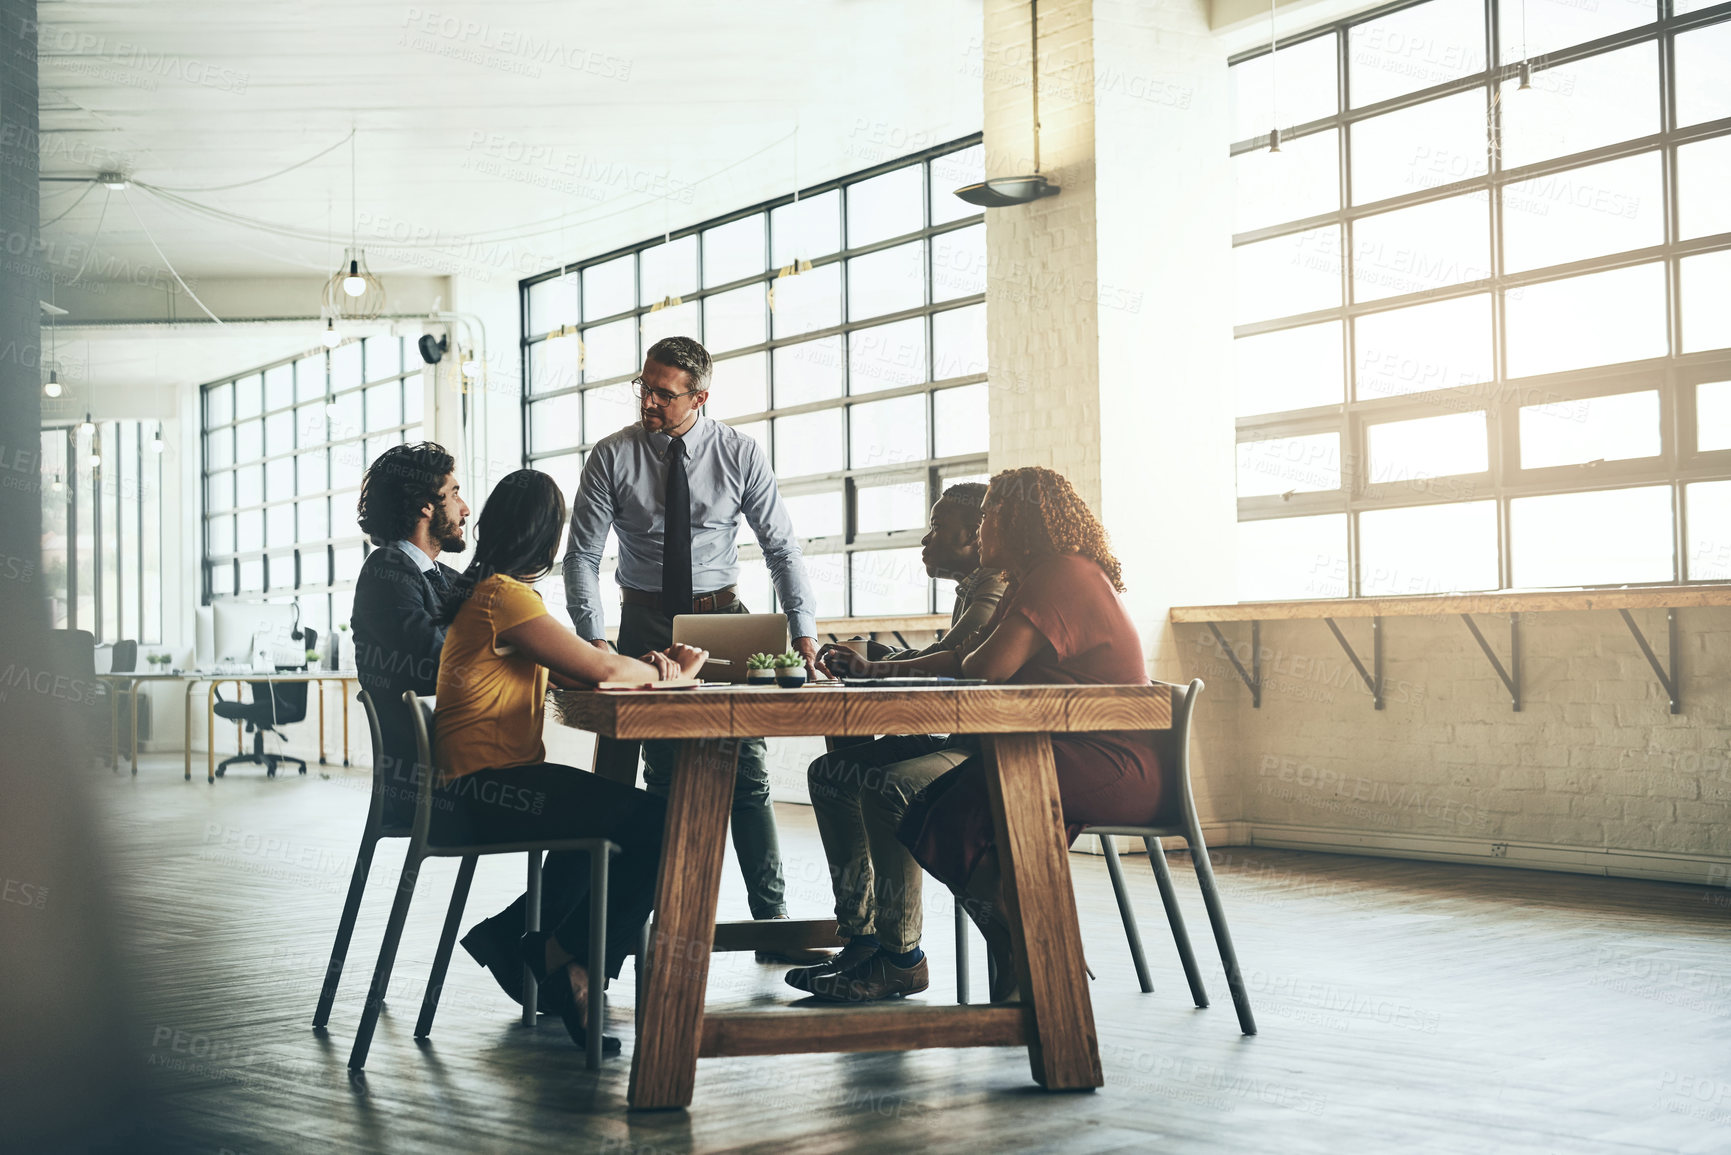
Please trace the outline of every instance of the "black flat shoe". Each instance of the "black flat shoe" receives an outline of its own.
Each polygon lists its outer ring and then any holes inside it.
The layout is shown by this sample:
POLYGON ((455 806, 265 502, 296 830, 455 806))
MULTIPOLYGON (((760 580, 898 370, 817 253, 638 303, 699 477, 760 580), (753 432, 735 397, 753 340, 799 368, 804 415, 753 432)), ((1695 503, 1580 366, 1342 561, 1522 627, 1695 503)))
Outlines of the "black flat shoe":
MULTIPOLYGON (((570 1038, 578 1048, 586 1050, 588 1045, 587 1030, 582 1020, 588 1004, 574 1000, 565 971, 569 963, 549 975, 545 966, 545 948, 552 935, 547 932, 525 933, 519 940, 520 957, 537 980, 540 996, 538 1003, 560 1017, 570 1038)), ((622 1042, 617 1037, 602 1035, 602 1053, 605 1058, 622 1053, 622 1042)))

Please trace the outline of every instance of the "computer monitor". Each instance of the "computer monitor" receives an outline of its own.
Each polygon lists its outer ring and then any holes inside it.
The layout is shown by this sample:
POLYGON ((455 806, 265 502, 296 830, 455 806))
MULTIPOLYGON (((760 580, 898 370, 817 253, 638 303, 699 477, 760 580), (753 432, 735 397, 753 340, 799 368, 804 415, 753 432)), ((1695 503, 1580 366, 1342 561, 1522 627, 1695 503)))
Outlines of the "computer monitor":
POLYGON ((293 604, 253 603, 226 600, 213 603, 215 663, 220 667, 237 665, 264 671, 280 666, 300 666, 305 664, 305 644, 292 638, 296 617, 293 604))
POLYGON ((195 619, 194 668, 204 670, 212 668, 215 664, 214 623, 214 611, 212 605, 195 606, 195 619))

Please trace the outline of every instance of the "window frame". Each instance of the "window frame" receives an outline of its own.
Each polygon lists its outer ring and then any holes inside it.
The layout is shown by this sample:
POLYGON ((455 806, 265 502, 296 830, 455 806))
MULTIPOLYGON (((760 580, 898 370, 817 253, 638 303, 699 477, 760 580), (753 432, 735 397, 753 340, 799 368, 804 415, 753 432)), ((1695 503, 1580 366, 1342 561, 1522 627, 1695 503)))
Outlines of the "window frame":
MULTIPOLYGON (((846 468, 776 480, 784 498, 841 490, 843 498, 844 533, 799 539, 807 557, 845 554, 844 616, 854 616, 853 554, 917 546, 925 527, 859 533, 858 488, 861 483, 924 479, 929 507, 950 479, 986 473, 986 450, 938 457, 935 452, 937 395, 945 390, 987 382, 987 371, 937 378, 932 321, 946 312, 985 304, 985 291, 934 301, 934 238, 984 224, 985 214, 979 211, 937 223, 933 218, 932 162, 982 144, 983 133, 975 133, 679 229, 542 272, 519 281, 519 345, 524 382, 520 411, 524 467, 535 468, 543 460, 574 456, 583 461, 596 442, 620 427, 592 430, 579 406, 580 432, 577 441, 544 448, 535 444, 531 406, 556 398, 574 396, 630 381, 639 371, 647 348, 641 322, 658 306, 641 304, 606 316, 584 319, 582 271, 634 254, 634 301, 642 302, 642 252, 696 235, 696 288, 678 298, 678 305, 698 302, 695 338, 705 340, 704 299, 758 285, 767 293, 780 277, 840 265, 840 323, 787 336, 775 336, 772 314, 765 312, 765 340, 716 354, 716 364, 762 353, 769 408, 718 419, 735 426, 765 423, 772 464, 774 460, 775 419, 835 409, 842 410, 841 450, 850 452, 853 406, 912 396, 924 397, 926 428, 921 458, 846 468), (574 275, 576 320, 572 323, 579 331, 628 319, 636 320, 637 359, 629 372, 585 381, 582 371, 576 384, 531 393, 536 351, 552 334, 531 330, 531 288, 574 275), (915 242, 922 244, 923 302, 917 306, 859 320, 848 320, 848 262, 915 242), (847 234, 849 189, 872 178, 916 165, 923 167, 920 229, 852 247, 847 234), (920 383, 854 392, 848 335, 912 318, 923 321, 925 368, 920 383), (840 189, 838 208, 842 249, 808 257, 810 269, 791 274, 769 264, 776 249, 773 210, 840 189), (786 406, 776 406, 774 350, 840 336, 842 389, 838 396, 786 406), (764 220, 764 270, 705 288, 703 233, 760 214, 764 220)), ((737 546, 741 564, 763 560, 760 547, 749 536, 737 546)), ((928 578, 923 613, 935 612, 939 592, 928 578)))
POLYGON ((41 454, 40 474, 43 491, 51 494, 54 481, 61 483, 65 508, 65 585, 44 589, 49 597, 64 595, 63 617, 53 628, 89 630, 101 645, 129 638, 147 646, 163 643, 165 596, 162 505, 162 455, 150 445, 164 436, 161 420, 113 419, 94 422, 105 464, 93 468, 88 462, 89 448, 80 449, 79 421, 58 421, 40 426, 39 445, 59 440, 62 449, 51 471, 48 453, 41 454), (81 556, 80 502, 88 506, 92 547, 87 556, 81 556), (154 599, 148 596, 146 544, 154 550, 156 581, 154 599), (92 621, 84 621, 80 611, 80 594, 87 589, 90 595, 92 621), (146 629, 150 609, 154 608, 154 629, 146 629), (115 477, 107 477, 111 460, 115 477))
POLYGON ((334 349, 311 349, 199 385, 200 451, 199 489, 200 605, 222 600, 307 603, 312 598, 325 598, 323 619, 333 629, 338 625, 335 597, 354 588, 354 579, 336 579, 336 551, 360 545, 363 559, 373 546, 354 524, 349 532, 340 532, 339 510, 328 509, 325 537, 302 539, 297 523, 294 541, 287 545, 272 545, 264 527, 268 509, 287 505, 292 511, 303 501, 351 492, 332 485, 330 454, 336 447, 353 443, 364 449, 369 438, 394 434, 400 444, 412 430, 423 440, 428 414, 424 409, 417 420, 407 421, 409 389, 422 388, 424 368, 411 354, 413 338, 390 333, 347 339, 334 349), (352 395, 361 406, 361 425, 355 436, 332 440, 328 410, 322 439, 305 441, 298 420, 293 423, 293 444, 286 452, 262 453, 255 461, 242 462, 234 445, 229 465, 211 469, 210 434, 251 421, 264 422, 271 414, 294 414, 310 404, 323 408, 352 395), (292 494, 282 498, 265 491, 262 500, 242 506, 232 497, 226 509, 214 511, 208 506, 212 473, 233 478, 243 466, 256 464, 263 471, 268 461, 291 461, 292 494), (229 421, 211 424, 210 391, 256 376, 262 381, 260 413, 242 419, 231 402, 229 421), (240 550, 237 532, 228 551, 212 554, 210 522, 215 515, 234 517, 255 509, 261 517, 261 541, 257 549, 240 550), (374 428, 368 424, 365 396, 369 389, 396 384, 399 422, 374 428), (361 345, 359 381, 341 389, 332 388, 332 358, 338 348, 361 345), (371 378, 367 368, 369 341, 398 341, 397 371, 371 378), (263 375, 285 366, 290 368, 288 404, 268 409, 262 390, 263 375), (324 487, 303 490, 298 458, 311 449, 326 452, 324 487), (322 367, 323 385, 316 400, 304 399, 300 386, 301 363, 316 358, 322 367), (302 557, 309 549, 325 553, 325 581, 303 582, 302 557), (241 566, 256 561, 263 566, 262 590, 241 589, 241 566), (285 554, 293 569, 293 580, 285 587, 272 582, 272 569, 285 554), (212 573, 224 564, 232 568, 229 593, 215 594, 212 573))
MULTIPOLYGON (((1515 498, 1656 484, 1669 485, 1673 499, 1673 574, 1665 584, 1698 581, 1688 573, 1685 486, 1697 482, 1731 479, 1731 450, 1696 453, 1695 385, 1731 377, 1731 348, 1681 354, 1680 261, 1696 254, 1731 250, 1731 232, 1680 240, 1677 152, 1683 145, 1731 135, 1731 117, 1677 128, 1674 39, 1680 34, 1731 20, 1731 3, 1673 16, 1671 0, 1657 0, 1653 22, 1530 58, 1535 74, 1632 46, 1656 42, 1660 130, 1649 135, 1506 169, 1501 166, 1500 92, 1520 77, 1522 62, 1500 63, 1501 0, 1484 0, 1485 69, 1358 108, 1351 106, 1351 29, 1429 1, 1402 0, 1282 39, 1279 50, 1333 36, 1338 110, 1332 115, 1280 129, 1282 144, 1322 132, 1338 132, 1340 205, 1336 210, 1233 234, 1233 247, 1322 228, 1340 228, 1340 306, 1234 325, 1234 339, 1340 320, 1345 393, 1339 403, 1236 417, 1236 442, 1332 431, 1340 433, 1342 482, 1340 490, 1237 499, 1238 522, 1345 512, 1348 596, 1362 597, 1358 515, 1363 511, 1495 498, 1498 511, 1498 588, 1512 588, 1513 556, 1508 503, 1515 498), (1667 354, 1645 360, 1513 378, 1508 375, 1506 293, 1524 287, 1653 262, 1664 265, 1667 354), (1521 182, 1657 151, 1663 174, 1663 241, 1658 245, 1514 273, 1505 272, 1503 189, 1521 182), (1493 379, 1479 384, 1360 400, 1356 319, 1407 307, 1489 293, 1493 379), (1491 276, 1358 303, 1353 287, 1354 227, 1359 219, 1471 193, 1487 196, 1491 276), (1438 99, 1477 90, 1485 96, 1487 172, 1360 205, 1352 201, 1352 125, 1438 99), (1645 389, 1659 392, 1661 451, 1656 457, 1528 470, 1519 466, 1519 409, 1526 405, 1568 402, 1645 389), (1486 410, 1488 471, 1421 481, 1371 485, 1367 476, 1367 425, 1439 415, 1470 409, 1486 410)), ((1231 158, 1268 148, 1269 133, 1232 142, 1231 158)), ((1232 55, 1229 67, 1268 55, 1267 45, 1232 55)))

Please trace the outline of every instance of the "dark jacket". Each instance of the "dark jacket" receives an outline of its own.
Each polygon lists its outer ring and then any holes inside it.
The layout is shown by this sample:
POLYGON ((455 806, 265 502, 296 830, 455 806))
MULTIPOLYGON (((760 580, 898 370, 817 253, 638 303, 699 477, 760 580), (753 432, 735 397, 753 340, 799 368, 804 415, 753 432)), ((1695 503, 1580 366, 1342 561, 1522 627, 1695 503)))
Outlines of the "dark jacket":
MULTIPOLYGON (((435 622, 442 603, 430 574, 424 575, 395 543, 370 551, 356 580, 351 617, 358 680, 373 699, 379 715, 383 748, 381 771, 386 778, 385 817, 387 824, 407 824, 413 817, 415 745, 411 717, 401 698, 407 690, 425 696, 435 694, 445 627, 435 622)), ((459 571, 437 563, 449 586, 455 587, 459 571)))

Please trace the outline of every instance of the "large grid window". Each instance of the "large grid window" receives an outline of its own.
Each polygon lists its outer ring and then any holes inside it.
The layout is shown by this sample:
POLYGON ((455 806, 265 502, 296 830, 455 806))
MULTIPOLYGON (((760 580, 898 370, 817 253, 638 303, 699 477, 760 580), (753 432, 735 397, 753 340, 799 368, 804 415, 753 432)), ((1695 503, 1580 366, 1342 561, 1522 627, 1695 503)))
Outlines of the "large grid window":
MULTIPOLYGON (((821 617, 915 615, 947 610, 950 589, 935 590, 918 557, 929 505, 944 485, 984 475, 987 447, 985 302, 986 262, 984 217, 950 190, 983 177, 983 151, 975 136, 526 280, 522 285, 526 463, 556 477, 573 496, 586 452, 595 442, 638 419, 629 383, 653 342, 671 334, 697 337, 716 359, 707 413, 756 437, 769 455, 805 553, 821 617)), ((774 607, 770 578, 751 530, 741 523, 739 593, 756 610, 774 607)), ((603 565, 604 587, 616 561, 611 539, 603 565)), ((617 598, 604 598, 609 624, 617 624, 617 598)), ((543 587, 552 601, 564 596, 556 580, 543 587)))
POLYGON ((201 389, 203 420, 205 601, 227 598, 301 603, 303 621, 327 636, 330 624, 348 622, 354 582, 368 547, 354 519, 364 468, 389 446, 422 440, 423 387, 419 362, 404 356, 403 338, 383 335, 354 341, 206 385, 201 389))
POLYGON ((105 644, 127 639, 150 645, 162 643, 162 557, 161 424, 154 421, 120 420, 42 429, 39 439, 42 507, 41 564, 53 627, 87 630, 105 644))
POLYGON ((1711 581, 1731 578, 1731 204, 1731 7, 1670 0, 1428 0, 1390 6, 1233 61, 1238 488, 1243 599, 1393 595, 1504 588, 1711 581), (1281 129, 1280 152, 1268 150, 1273 126, 1281 129))

